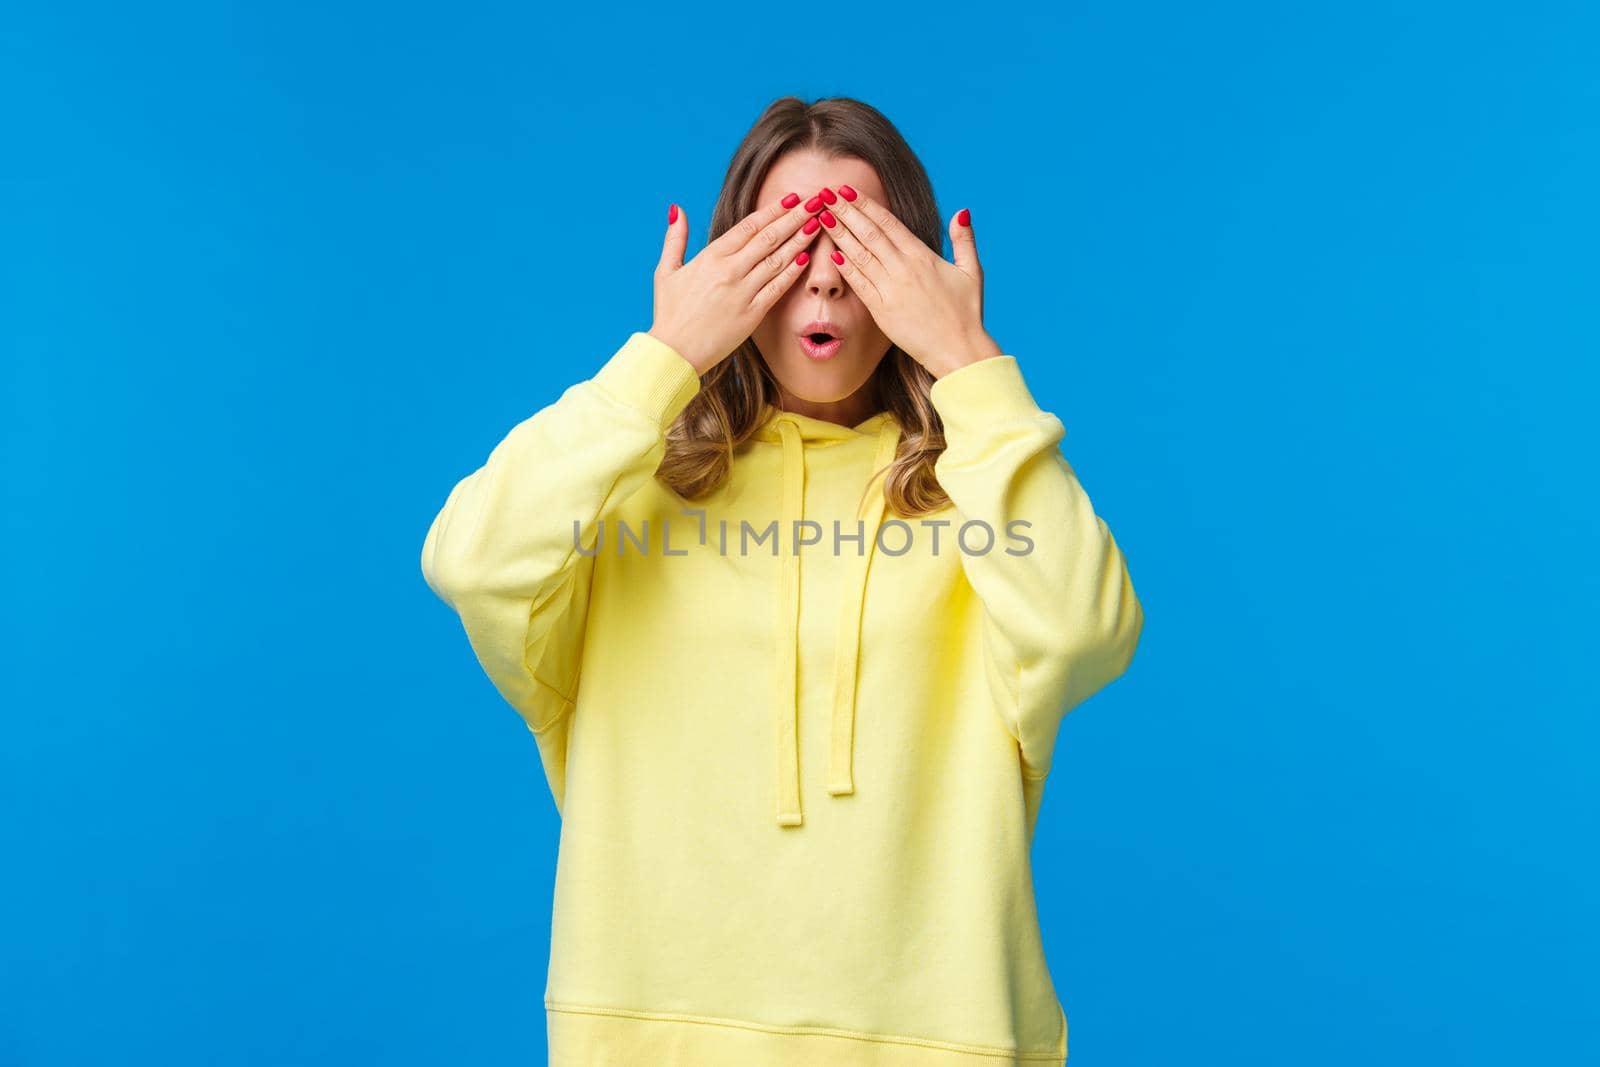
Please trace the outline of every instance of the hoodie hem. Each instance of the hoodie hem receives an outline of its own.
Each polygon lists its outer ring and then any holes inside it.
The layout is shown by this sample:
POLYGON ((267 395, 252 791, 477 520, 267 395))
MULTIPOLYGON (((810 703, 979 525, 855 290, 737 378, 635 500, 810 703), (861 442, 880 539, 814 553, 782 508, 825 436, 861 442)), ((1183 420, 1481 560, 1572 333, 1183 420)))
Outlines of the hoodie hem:
POLYGON ((959 1044, 897 1035, 808 1026, 779 1026, 734 1019, 572 1004, 545 1000, 551 1067, 605 1067, 646 1063, 661 1067, 716 1067, 759 1063, 766 1067, 810 1067, 822 1061, 834 1067, 998 1067, 1008 1064, 1063 1067, 1066 1061, 1066 1016, 1061 1012, 1061 1036, 1054 1049, 1027 1051, 990 1046, 959 1044))

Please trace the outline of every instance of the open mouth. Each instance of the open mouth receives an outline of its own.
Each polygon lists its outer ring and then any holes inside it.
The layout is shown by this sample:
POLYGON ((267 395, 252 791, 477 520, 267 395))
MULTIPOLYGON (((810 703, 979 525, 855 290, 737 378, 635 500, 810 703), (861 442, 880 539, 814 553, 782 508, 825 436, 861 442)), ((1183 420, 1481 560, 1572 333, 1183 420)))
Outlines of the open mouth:
POLYGON ((837 353, 842 344, 842 339, 831 334, 818 332, 800 335, 799 340, 802 349, 809 358, 821 360, 830 358, 837 353))

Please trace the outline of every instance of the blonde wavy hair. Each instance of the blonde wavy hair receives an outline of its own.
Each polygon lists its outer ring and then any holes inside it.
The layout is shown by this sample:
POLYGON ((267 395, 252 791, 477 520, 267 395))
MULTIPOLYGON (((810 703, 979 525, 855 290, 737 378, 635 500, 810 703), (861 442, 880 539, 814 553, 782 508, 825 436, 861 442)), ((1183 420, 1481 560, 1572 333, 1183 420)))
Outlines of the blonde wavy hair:
MULTIPOLYGON (((884 115, 866 103, 846 97, 824 98, 810 104, 790 95, 770 104, 740 143, 730 163, 709 226, 706 244, 715 240, 756 208, 755 196, 772 165, 789 152, 812 148, 834 158, 855 157, 873 166, 883 185, 891 212, 932 249, 943 255, 945 229, 927 173, 904 139, 884 115)), ((655 476, 689 501, 702 497, 726 482, 734 453, 756 429, 767 405, 778 402, 777 382, 752 339, 746 338, 737 349, 701 378, 701 389, 667 431, 665 453, 655 476)), ((880 411, 887 410, 902 428, 897 453, 885 472, 884 500, 896 514, 907 518, 939 509, 950 501, 934 475, 933 464, 945 446, 942 424, 929 398, 934 376, 897 346, 891 346, 870 378, 880 411)))

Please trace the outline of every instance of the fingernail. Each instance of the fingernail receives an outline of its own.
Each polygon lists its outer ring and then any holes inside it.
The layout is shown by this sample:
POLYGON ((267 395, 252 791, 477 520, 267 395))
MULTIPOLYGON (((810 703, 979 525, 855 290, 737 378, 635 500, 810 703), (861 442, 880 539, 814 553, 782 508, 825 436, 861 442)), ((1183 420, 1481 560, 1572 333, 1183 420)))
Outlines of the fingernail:
POLYGON ((821 196, 814 196, 806 202, 805 206, 807 211, 814 212, 824 205, 821 196))
POLYGON ((823 224, 830 228, 836 226, 836 219, 829 210, 823 209, 820 216, 823 224))
POLYGON ((970 210, 964 208, 957 214, 957 221, 960 226, 970 226, 970 210))
POLYGON ((791 208, 800 201, 799 195, 791 192, 784 197, 781 202, 781 206, 786 209, 791 208))
POLYGON ((846 200, 853 202, 857 197, 857 193, 850 185, 845 184, 838 187, 838 193, 843 196, 846 200))
POLYGON ((811 216, 802 227, 803 232, 808 235, 814 233, 820 225, 818 218, 815 216, 811 216))
POLYGON ((798 265, 803 266, 809 261, 809 255, 807 251, 802 251, 795 257, 795 263, 798 265))
POLYGON ((824 202, 831 205, 837 201, 837 197, 829 187, 823 187, 818 194, 824 202))
POLYGON ((674 203, 669 205, 669 225, 675 222, 678 216, 678 206, 674 203))
POLYGON ((842 265, 844 262, 844 255, 838 250, 836 249, 831 252, 831 257, 836 264, 842 265))

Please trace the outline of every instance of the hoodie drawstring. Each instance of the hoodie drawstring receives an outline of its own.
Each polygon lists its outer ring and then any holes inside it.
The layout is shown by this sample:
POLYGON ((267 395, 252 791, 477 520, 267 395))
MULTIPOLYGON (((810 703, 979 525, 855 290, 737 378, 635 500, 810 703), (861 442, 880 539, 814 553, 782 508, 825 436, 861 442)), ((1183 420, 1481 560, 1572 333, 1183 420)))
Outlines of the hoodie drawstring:
MULTIPOLYGON (((781 826, 801 825, 798 743, 798 668, 799 558, 793 542, 796 523, 803 518, 804 454, 799 428, 780 414, 776 420, 782 447, 782 475, 779 538, 790 542, 780 566, 777 666, 777 821, 781 826)), ((883 469, 893 460, 901 434, 893 417, 883 419, 871 470, 872 482, 858 508, 863 544, 857 555, 848 557, 836 639, 827 790, 834 796, 853 794, 853 755, 856 694, 860 660, 860 638, 868 571, 885 507, 883 469)))
POLYGON ((801 825, 798 755, 798 714, 797 657, 799 590, 799 558, 792 545, 787 553, 782 549, 785 536, 793 540, 796 521, 801 518, 805 470, 799 431, 792 421, 780 417, 778 421, 782 450, 781 506, 778 539, 781 554, 777 653, 778 719, 777 726, 778 824, 783 825, 801 825))

